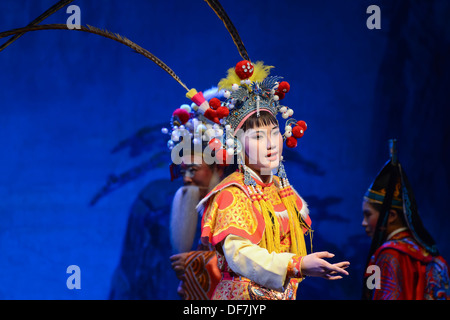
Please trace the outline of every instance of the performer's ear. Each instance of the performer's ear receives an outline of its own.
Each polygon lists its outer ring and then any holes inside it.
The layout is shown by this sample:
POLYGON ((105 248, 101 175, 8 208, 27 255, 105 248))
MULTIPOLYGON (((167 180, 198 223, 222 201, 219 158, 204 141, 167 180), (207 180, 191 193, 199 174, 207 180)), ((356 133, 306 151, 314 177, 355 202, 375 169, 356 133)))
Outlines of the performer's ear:
POLYGON ((388 224, 395 224, 400 221, 400 219, 397 211, 393 209, 392 208, 389 212, 388 220, 388 224))

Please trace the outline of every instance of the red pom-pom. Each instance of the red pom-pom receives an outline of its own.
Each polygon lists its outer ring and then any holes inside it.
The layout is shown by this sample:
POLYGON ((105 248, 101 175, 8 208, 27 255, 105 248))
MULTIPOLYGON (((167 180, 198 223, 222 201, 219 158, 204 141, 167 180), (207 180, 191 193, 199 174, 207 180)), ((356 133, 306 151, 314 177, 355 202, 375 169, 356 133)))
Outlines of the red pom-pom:
POLYGON ((307 125, 305 121, 301 120, 296 123, 296 124, 304 130, 302 131, 306 131, 307 129, 307 125))
POLYGON ((288 82, 284 81, 283 80, 280 84, 279 82, 278 91, 286 93, 289 92, 290 88, 290 86, 288 82))
POLYGON ((292 136, 286 139, 286 143, 287 147, 291 148, 295 148, 297 145, 297 139, 294 137, 292 136))
POLYGON ((205 110, 204 115, 206 118, 216 123, 220 124, 220 123, 219 119, 217 115, 217 111, 210 108, 209 108, 205 110))
POLYGON ((275 93, 279 98, 279 100, 281 100, 285 97, 285 93, 281 91, 278 91, 278 89, 275 93))
POLYGON ((190 116, 189 112, 186 111, 186 110, 179 108, 173 112, 172 116, 174 116, 178 117, 180 121, 183 125, 189 120, 190 116))
POLYGON ((226 165, 230 163, 231 157, 232 156, 229 156, 226 150, 227 149, 220 149, 216 151, 215 156, 218 162, 218 164, 224 164, 226 165))
POLYGON ((253 74, 254 70, 254 68, 251 62, 247 60, 242 60, 236 64, 235 71, 239 78, 242 80, 250 78, 253 74))
POLYGON ((224 106, 220 106, 216 111, 217 112, 217 116, 220 120, 221 119, 228 116, 229 114, 229 110, 228 108, 224 106))
POLYGON ((304 135, 304 131, 302 127, 298 126, 294 126, 292 129, 292 135, 296 138, 300 138, 304 135))
POLYGON ((210 149, 213 150, 219 150, 221 148, 222 144, 217 138, 215 138, 211 140, 208 144, 210 149))
POLYGON ((213 98, 209 101, 209 105, 212 109, 217 110, 221 105, 221 101, 217 98, 213 98))

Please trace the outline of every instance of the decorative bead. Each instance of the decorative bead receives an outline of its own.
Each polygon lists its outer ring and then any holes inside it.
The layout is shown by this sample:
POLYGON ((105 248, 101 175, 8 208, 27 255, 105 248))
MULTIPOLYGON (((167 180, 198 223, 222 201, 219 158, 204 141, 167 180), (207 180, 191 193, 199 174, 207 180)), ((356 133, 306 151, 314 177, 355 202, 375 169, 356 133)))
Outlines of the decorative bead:
POLYGON ((189 113, 191 112, 191 108, 188 104, 184 104, 180 106, 180 109, 182 109, 188 112, 189 113))
POLYGON ((218 139, 215 138, 211 140, 210 141, 208 144, 210 149, 213 150, 219 150, 221 148, 222 144, 218 139))

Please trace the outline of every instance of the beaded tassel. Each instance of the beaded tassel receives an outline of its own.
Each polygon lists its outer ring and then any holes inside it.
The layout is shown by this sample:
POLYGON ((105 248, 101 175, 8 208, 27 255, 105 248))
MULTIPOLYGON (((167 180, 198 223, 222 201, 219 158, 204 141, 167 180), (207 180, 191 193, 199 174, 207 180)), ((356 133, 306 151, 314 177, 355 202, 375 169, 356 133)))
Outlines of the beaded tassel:
POLYGON ((262 239, 262 244, 269 252, 273 252, 280 253, 280 226, 277 218, 274 214, 274 209, 272 205, 267 197, 262 191, 255 181, 251 176, 245 165, 243 165, 244 173, 244 183, 246 187, 252 201, 259 209, 264 218, 265 226, 264 235, 262 239))
MULTIPOLYGON (((289 219, 289 224, 290 228, 292 252, 298 255, 303 256, 307 254, 306 246, 303 231, 303 229, 307 230, 311 229, 303 221, 298 210, 296 202, 296 195, 289 182, 287 178, 284 166, 281 161, 278 168, 278 176, 279 176, 281 185, 279 191, 280 196, 282 201, 285 206, 288 213, 289 219)), ((311 250, 312 248, 312 242, 311 244, 311 250)))

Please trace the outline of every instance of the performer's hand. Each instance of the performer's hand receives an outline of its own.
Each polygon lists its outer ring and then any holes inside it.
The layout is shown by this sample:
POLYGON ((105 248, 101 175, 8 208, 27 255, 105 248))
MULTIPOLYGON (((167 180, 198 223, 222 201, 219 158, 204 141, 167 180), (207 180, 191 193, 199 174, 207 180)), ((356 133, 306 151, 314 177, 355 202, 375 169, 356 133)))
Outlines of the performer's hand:
POLYGON ((177 254, 171 256, 170 259, 173 263, 171 265, 176 274, 177 278, 181 279, 179 280, 184 280, 185 266, 186 258, 189 252, 186 252, 177 254))
POLYGON ((321 277, 330 280, 335 280, 343 278, 341 275, 348 275, 348 273, 345 269, 351 264, 347 261, 331 264, 323 258, 331 258, 335 255, 326 251, 319 252, 313 253, 303 257, 301 264, 301 270, 302 274, 308 276, 321 277))

